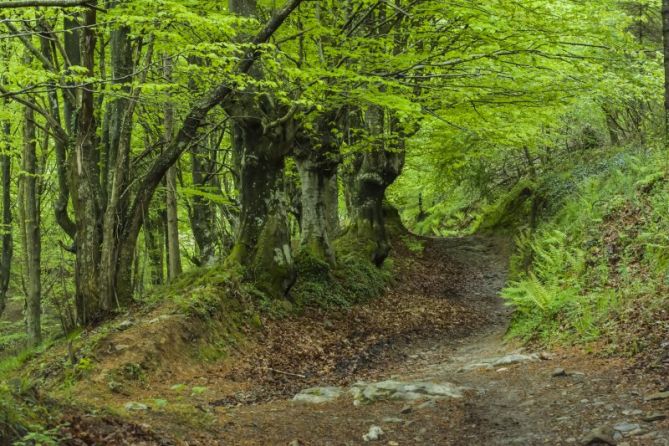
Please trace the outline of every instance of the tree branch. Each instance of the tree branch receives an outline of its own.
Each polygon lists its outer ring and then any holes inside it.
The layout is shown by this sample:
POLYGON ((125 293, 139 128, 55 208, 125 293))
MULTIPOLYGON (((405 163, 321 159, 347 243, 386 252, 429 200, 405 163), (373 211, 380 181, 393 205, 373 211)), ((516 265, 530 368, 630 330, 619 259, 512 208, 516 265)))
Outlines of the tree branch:
POLYGON ((7 8, 44 7, 77 7, 82 6, 93 7, 92 0, 14 0, 12 1, 0 1, 0 9, 7 8))
MULTIPOLYGON (((135 249, 135 242, 142 224, 143 216, 157 187, 167 171, 190 146, 200 128, 204 125, 206 117, 211 110, 225 101, 234 90, 227 79, 218 86, 205 95, 194 105, 185 118, 174 140, 155 161, 140 183, 138 193, 133 202, 125 229, 125 249, 135 249)), ((237 66, 236 73, 241 74, 248 73, 263 51, 260 45, 267 43, 272 36, 281 26, 291 13, 301 4, 303 0, 289 0, 273 16, 250 42, 253 47, 237 66)))

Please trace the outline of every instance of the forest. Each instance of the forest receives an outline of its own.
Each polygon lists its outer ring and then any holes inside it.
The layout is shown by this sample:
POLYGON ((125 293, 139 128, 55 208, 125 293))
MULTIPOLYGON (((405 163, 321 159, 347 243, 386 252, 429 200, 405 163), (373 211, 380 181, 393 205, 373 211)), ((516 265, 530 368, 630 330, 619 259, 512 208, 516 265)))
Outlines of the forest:
POLYGON ((669 0, 112 0, 0 0, 0 446, 103 445, 500 445, 669 445, 669 0))

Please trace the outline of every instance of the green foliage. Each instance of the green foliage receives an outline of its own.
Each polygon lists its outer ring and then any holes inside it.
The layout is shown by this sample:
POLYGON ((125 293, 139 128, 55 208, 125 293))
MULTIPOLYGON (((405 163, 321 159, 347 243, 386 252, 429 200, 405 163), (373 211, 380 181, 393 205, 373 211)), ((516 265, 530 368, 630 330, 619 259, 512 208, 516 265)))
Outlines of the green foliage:
POLYGON ((425 248, 425 244, 424 241, 417 238, 408 236, 402 237, 402 241, 408 249, 412 252, 416 254, 422 254, 425 248))
POLYGON ((127 380, 143 382, 146 377, 146 373, 141 365, 136 363, 128 363, 121 366, 120 374, 122 378, 127 380))
POLYGON ((491 205, 483 206, 477 221, 473 225, 473 232, 502 232, 513 233, 529 224, 532 218, 532 202, 537 199, 536 192, 536 187, 533 182, 525 180, 515 185, 513 189, 491 205))
POLYGON ((530 243, 529 247, 533 255, 532 271, 525 275, 522 280, 512 282, 501 294, 515 308, 516 312, 510 334, 521 337, 526 340, 537 339, 548 341, 557 336, 557 340, 579 339, 584 341, 595 340, 600 334, 600 325, 609 315, 608 311, 616 306, 615 295, 612 290, 596 293, 590 293, 582 289, 581 281, 586 269, 586 253, 580 249, 570 246, 566 233, 555 230, 543 234, 539 241, 530 243))
POLYGON ((191 390, 191 396, 197 396, 202 395, 209 390, 208 389, 207 387, 199 386, 194 386, 191 390))
POLYGON ((57 434, 57 429, 51 429, 53 430, 48 430, 33 432, 28 433, 19 440, 14 442, 14 446, 57 446, 61 443, 59 438, 57 434))
POLYGON ((517 237, 517 250, 512 262, 512 281, 502 294, 517 311, 509 335, 544 342, 588 342, 605 337, 615 343, 619 334, 616 328, 629 308, 643 308, 640 318, 652 318, 652 313, 659 303, 666 300, 665 288, 669 271, 668 216, 669 188, 667 187, 664 156, 651 154, 644 156, 621 153, 601 162, 605 169, 597 168, 596 173, 583 177, 558 211, 543 222, 535 233, 524 232, 517 237), (647 296, 654 296, 655 305, 638 305, 647 296))
POLYGON ((5 382, 0 382, 0 440, 19 446, 54 446, 60 444, 56 429, 48 429, 44 425, 50 422, 49 413, 37 398, 37 394, 33 385, 26 381, 12 380, 9 384, 5 382))

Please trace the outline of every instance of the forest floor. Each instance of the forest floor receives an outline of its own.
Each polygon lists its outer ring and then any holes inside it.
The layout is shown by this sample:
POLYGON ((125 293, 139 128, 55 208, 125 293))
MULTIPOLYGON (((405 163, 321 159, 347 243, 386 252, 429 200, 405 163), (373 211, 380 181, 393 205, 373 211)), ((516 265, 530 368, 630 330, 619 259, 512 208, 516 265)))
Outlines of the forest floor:
POLYGON ((523 349, 503 339, 512 314, 497 295, 505 283, 509 247, 500 239, 472 237, 457 239, 417 239, 398 247, 395 263, 397 278, 383 298, 337 313, 314 312, 286 320, 264 321, 262 333, 237 354, 213 364, 171 367, 133 389, 101 396, 101 388, 89 384, 76 391, 82 407, 124 407, 134 422, 83 414, 72 417, 66 432, 79 438, 70 444, 223 445, 356 445, 360 444, 403 445, 570 445, 574 444, 669 445, 669 377, 651 374, 619 358, 609 358, 575 349, 563 349, 546 352, 523 349))

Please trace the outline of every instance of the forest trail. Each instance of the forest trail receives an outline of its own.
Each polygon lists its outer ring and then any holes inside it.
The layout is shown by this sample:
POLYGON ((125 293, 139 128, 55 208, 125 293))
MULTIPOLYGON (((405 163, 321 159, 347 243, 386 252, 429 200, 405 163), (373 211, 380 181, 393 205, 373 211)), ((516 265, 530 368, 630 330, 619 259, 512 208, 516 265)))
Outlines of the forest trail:
MULTIPOLYGON (((623 373, 624 366, 619 361, 598 359, 573 351, 546 353, 527 352, 502 340, 511 315, 497 294, 505 282, 507 252, 502 241, 482 238, 430 239, 413 266, 402 269, 406 276, 400 279, 399 289, 424 280, 422 266, 446 259, 459 263, 460 277, 435 277, 425 293, 441 292, 444 306, 456 300, 489 317, 488 323, 452 337, 418 337, 402 347, 402 360, 384 364, 366 389, 369 398, 358 396, 362 403, 355 405, 348 386, 331 390, 342 394, 332 401, 318 404, 286 400, 237 408, 227 415, 221 444, 332 445, 368 444, 362 436, 372 434, 369 444, 400 445, 555 445, 584 444, 593 429, 602 431, 602 440, 621 445, 669 445, 669 424, 661 417, 667 414, 669 401, 643 401, 657 386, 650 377, 623 373), (449 387, 443 393, 454 391, 461 394, 460 398, 426 396, 431 389, 400 388, 392 381, 418 386, 427 383, 449 387), (374 426, 384 432, 374 441, 374 426)), ((328 390, 312 393, 327 399, 328 390)))
MULTIPOLYGON (((667 379, 626 368, 624 360, 599 358, 573 349, 548 352, 527 351, 503 339, 512 314, 497 295, 506 280, 508 247, 502 239, 471 237, 458 239, 407 239, 397 247, 397 279, 384 297, 334 316, 329 314, 325 323, 333 341, 322 341, 323 314, 309 314, 292 321, 267 322, 266 336, 247 369, 240 358, 225 361, 226 366, 197 368, 184 375, 165 378, 168 382, 198 383, 210 390, 187 403, 201 411, 202 426, 179 422, 159 411, 137 412, 137 420, 161 439, 128 444, 201 445, 391 445, 587 445, 587 436, 600 434, 601 440, 618 445, 669 445, 669 398, 646 402, 645 397, 664 389, 667 379), (340 347, 354 344, 367 347, 351 350, 340 347), (308 354, 311 344, 319 355, 308 354), (293 339, 292 329, 304 338, 293 339), (261 372, 260 364, 272 367, 261 372)), ((153 399, 168 392, 151 383, 154 392, 153 399)))

